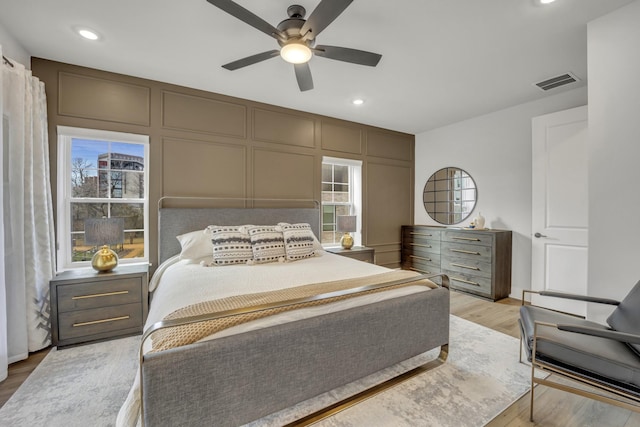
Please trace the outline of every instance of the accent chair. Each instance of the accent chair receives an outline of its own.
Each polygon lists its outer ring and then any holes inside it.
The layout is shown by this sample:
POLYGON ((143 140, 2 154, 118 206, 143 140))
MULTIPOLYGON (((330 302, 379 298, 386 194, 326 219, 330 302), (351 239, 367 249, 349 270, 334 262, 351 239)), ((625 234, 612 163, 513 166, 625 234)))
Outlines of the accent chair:
POLYGON ((531 363, 530 421, 533 421, 534 401, 534 385, 540 384, 626 408, 640 413, 640 280, 621 302, 609 299, 576 295, 547 291, 524 291, 520 311, 521 352, 520 357, 521 362, 523 346, 531 363), (525 298, 526 293, 538 294, 549 297, 564 298, 593 303, 615 305, 615 309, 607 319, 607 326, 577 316, 527 304, 525 298), (555 381, 559 377, 590 386, 578 388, 563 382, 555 381), (553 374, 547 378, 536 377, 536 370, 544 371, 553 374))

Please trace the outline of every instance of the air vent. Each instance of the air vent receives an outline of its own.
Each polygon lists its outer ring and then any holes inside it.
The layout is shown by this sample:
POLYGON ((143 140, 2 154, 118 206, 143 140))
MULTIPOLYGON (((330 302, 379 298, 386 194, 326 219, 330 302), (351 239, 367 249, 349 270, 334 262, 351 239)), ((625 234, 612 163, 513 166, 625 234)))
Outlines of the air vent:
POLYGON ((546 91, 565 85, 579 81, 577 77, 570 73, 565 74, 551 78, 541 82, 535 83, 535 86, 539 87, 541 90, 546 91))

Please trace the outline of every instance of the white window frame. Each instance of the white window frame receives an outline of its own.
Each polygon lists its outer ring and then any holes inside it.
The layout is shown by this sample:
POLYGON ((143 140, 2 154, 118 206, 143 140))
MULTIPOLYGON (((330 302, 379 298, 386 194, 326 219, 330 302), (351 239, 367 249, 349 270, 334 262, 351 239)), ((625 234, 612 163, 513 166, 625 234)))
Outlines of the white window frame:
POLYGON ((71 178, 72 159, 71 153, 72 139, 76 138, 123 143, 143 144, 144 148, 144 195, 142 199, 125 199, 129 202, 143 204, 144 216, 144 257, 124 258, 119 259, 119 264, 149 264, 149 167, 150 163, 149 152, 149 136, 145 135, 63 126, 57 126, 58 139, 57 178, 57 265, 58 271, 80 268, 86 268, 91 266, 91 261, 72 261, 71 239, 67 238, 71 235, 71 202, 86 202, 105 201, 113 204, 114 199, 92 198, 72 198, 71 178))
MULTIPOLYGON (((323 156, 322 161, 323 164, 327 163, 337 165, 349 167, 349 187, 351 210, 350 214, 356 216, 356 232, 350 234, 354 239, 354 246, 362 246, 362 240, 362 161, 335 157, 323 156)), ((322 247, 339 247, 339 242, 334 243, 323 243, 322 247)), ((322 205, 328 204, 333 205, 341 203, 328 203, 321 202, 322 205)), ((321 234, 323 223, 321 220, 321 234)), ((321 236, 319 236, 322 241, 321 236)))

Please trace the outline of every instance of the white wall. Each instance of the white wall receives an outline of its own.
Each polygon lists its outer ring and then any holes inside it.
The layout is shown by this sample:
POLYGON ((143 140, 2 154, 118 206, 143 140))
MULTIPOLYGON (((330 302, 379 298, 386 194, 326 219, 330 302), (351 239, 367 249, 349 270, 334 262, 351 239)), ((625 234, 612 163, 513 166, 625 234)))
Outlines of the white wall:
POLYGON ((31 69, 30 60, 30 56, 28 53, 6 29, 0 23, 0 44, 2 47, 2 52, 4 56, 12 59, 23 64, 26 68, 31 69))
POLYGON ((531 289, 531 184, 532 164, 531 119, 537 116, 587 104, 587 91, 585 86, 541 99, 416 135, 415 196, 415 209, 414 220, 416 224, 438 225, 427 215, 422 202, 423 187, 431 174, 442 167, 455 166, 465 169, 475 180, 478 190, 478 199, 476 207, 470 218, 460 225, 467 225, 479 211, 487 220, 486 227, 513 230, 512 288, 511 297, 521 298, 521 289, 531 289))
MULTIPOLYGON (((589 119, 589 248, 588 291, 590 295, 605 296, 620 300, 640 278, 640 192, 638 188, 640 178, 640 0, 626 6, 590 23, 588 27, 589 119)), ((601 321, 611 310, 591 304, 587 317, 601 321)))

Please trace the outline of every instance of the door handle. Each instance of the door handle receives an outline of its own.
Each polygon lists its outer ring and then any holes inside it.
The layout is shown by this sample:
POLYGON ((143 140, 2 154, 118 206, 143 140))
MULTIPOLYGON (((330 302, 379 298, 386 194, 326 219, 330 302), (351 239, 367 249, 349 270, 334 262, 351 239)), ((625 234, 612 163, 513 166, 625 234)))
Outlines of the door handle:
POLYGON ((539 238, 543 237, 546 238, 547 236, 542 234, 538 232, 537 231, 534 235, 534 237, 539 238))

